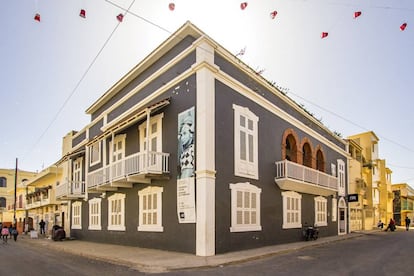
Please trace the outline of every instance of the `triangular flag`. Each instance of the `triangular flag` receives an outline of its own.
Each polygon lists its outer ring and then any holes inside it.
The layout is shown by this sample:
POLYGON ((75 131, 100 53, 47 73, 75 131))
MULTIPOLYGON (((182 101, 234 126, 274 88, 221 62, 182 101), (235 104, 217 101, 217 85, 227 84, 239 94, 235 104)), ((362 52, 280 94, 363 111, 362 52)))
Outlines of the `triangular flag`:
POLYGON ((169 9, 170 11, 174 11, 175 7, 175 4, 173 3, 169 3, 169 9))
POLYGON ((36 13, 34 17, 34 20, 38 21, 39 23, 40 21, 40 14, 38 13, 36 13))
POLYGON ((322 31, 321 36, 322 39, 327 37, 328 36, 328 32, 323 32, 322 31))
POLYGON ((123 20, 124 15, 121 13, 116 17, 119 22, 122 22, 123 20))
POLYGON ((81 8, 79 16, 83 18, 86 18, 86 12, 83 8, 82 10, 81 8))
POLYGON ((276 9, 275 11, 271 12, 270 15, 271 19, 274 19, 276 17, 277 13, 276 9))
POLYGON ((407 23, 403 23, 400 27, 400 30, 403 31, 406 29, 407 25, 407 23))
POLYGON ((247 2, 243 2, 240 4, 240 8, 243 10, 247 7, 248 3, 247 2))
POLYGON ((360 16, 361 16, 362 12, 361 11, 358 11, 354 12, 354 18, 356 18, 360 16))

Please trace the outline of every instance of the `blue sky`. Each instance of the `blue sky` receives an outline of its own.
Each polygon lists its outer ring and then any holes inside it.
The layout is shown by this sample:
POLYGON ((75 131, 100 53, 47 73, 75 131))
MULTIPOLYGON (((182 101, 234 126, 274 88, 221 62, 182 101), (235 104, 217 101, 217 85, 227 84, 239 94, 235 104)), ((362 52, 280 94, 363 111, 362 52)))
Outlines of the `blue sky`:
POLYGON ((0 58, 2 67, 0 78, 1 107, 0 168, 15 168, 15 158, 19 158, 19 169, 39 171, 60 159, 62 137, 71 130, 81 130, 90 120, 84 111, 113 84, 189 19, 217 42, 235 54, 245 47, 245 54, 240 58, 255 70, 263 70, 263 76, 285 89, 290 97, 304 106, 333 131, 341 133, 343 137, 372 130, 380 137, 379 154, 393 172, 393 183, 405 182, 414 187, 414 146, 411 139, 414 135, 413 79, 414 53, 414 1, 408 0, 251 0, 245 10, 240 9, 240 1, 155 0, 151 1, 129 0, 30 0, 2 1, 0 58), (126 15, 122 23, 118 23, 116 16, 132 4, 131 13, 126 15), (33 19, 36 11, 41 14, 41 23, 33 19), (79 17, 80 9, 86 9, 86 19, 79 17), (175 11, 170 11, 168 7, 169 2, 175 2, 175 11), (404 21, 408 24, 404 32, 398 29, 404 21), (273 21, 269 15, 275 9, 278 13, 273 21), (320 39, 321 32, 329 32, 328 38, 320 39), (353 13, 360 10, 363 14, 355 19, 353 13))

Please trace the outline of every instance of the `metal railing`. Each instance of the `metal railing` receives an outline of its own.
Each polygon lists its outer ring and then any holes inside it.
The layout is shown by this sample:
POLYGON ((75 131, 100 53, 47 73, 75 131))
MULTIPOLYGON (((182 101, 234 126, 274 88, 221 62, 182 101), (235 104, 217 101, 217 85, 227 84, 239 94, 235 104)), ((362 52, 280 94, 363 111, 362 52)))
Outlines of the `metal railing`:
POLYGON ((87 184, 88 188, 93 188, 131 175, 144 174, 159 174, 168 173, 169 169, 168 165, 169 155, 168 153, 156 152, 143 153, 139 152, 112 163, 102 168, 89 173, 87 177, 87 184))
POLYGON ((60 183, 62 184, 56 186, 55 195, 56 198, 60 198, 66 196, 83 196, 85 193, 85 182, 83 181, 67 181, 67 182, 60 183))
POLYGON ((304 182, 328 188, 338 190, 338 182, 337 177, 322 172, 288 160, 284 160, 275 163, 276 165, 276 179, 287 178, 293 179, 304 182))

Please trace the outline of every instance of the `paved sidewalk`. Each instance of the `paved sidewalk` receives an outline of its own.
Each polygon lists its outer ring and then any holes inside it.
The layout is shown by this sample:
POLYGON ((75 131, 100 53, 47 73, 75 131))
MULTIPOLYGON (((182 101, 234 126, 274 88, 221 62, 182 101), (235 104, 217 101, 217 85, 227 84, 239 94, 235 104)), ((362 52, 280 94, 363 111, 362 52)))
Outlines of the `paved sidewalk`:
POLYGON ((127 246, 97 243, 78 240, 68 240, 56 242, 50 239, 46 238, 31 239, 30 236, 19 235, 19 240, 23 242, 78 255, 84 256, 98 260, 126 266, 143 272, 152 273, 158 273, 173 270, 177 270, 207 267, 214 267, 242 262, 257 259, 268 256, 281 254, 305 248, 358 237, 367 234, 380 231, 378 230, 355 232, 345 235, 321 238, 315 241, 301 242, 270 246, 259 248, 228 253, 205 257, 196 256, 192 254, 167 251, 127 246))

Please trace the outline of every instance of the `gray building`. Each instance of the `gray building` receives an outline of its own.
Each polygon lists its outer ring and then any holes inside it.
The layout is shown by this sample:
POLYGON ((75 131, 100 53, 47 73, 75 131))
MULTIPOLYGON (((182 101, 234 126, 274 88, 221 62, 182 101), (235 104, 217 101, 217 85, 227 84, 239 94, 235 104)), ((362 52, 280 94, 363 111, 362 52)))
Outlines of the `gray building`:
POLYGON ((66 157, 66 182, 62 184, 58 199, 69 201, 70 223, 70 235, 78 239, 185 252, 203 256, 302 240, 302 228, 307 225, 318 225, 321 237, 347 233, 346 193, 347 173, 347 159, 346 142, 331 132, 310 114, 232 54, 188 21, 96 101, 87 111, 92 121, 72 137, 72 150, 66 157))

